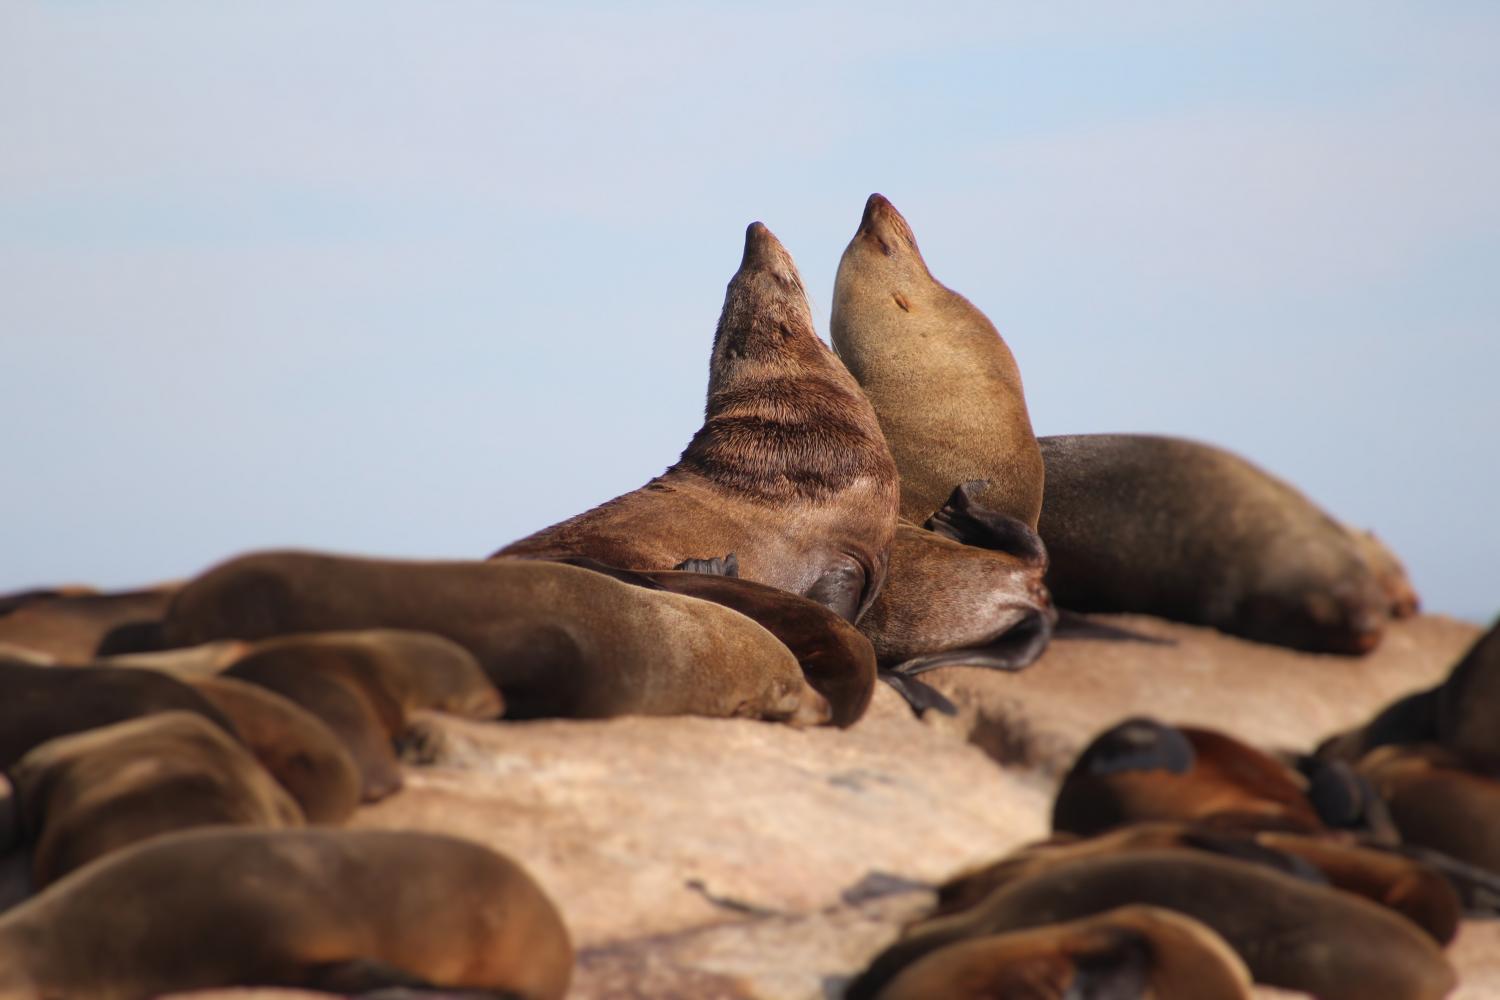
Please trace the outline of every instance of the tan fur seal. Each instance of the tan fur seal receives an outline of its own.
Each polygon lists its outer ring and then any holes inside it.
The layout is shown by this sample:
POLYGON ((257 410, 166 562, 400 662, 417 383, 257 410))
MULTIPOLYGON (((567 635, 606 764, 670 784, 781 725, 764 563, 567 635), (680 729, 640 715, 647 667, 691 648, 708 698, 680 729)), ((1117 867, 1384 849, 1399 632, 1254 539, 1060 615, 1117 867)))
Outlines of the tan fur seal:
POLYGON ((227 677, 197 677, 187 682, 232 721, 244 744, 265 769, 294 797, 309 822, 338 824, 351 816, 361 799, 362 775, 350 752, 325 723, 290 700, 264 687, 227 677))
POLYGON ((666 570, 735 553, 740 576, 809 597, 854 622, 870 604, 885 577, 887 553, 895 527, 899 485, 896 469, 872 408, 856 382, 815 334, 801 279, 789 254, 764 225, 755 222, 747 230, 742 264, 729 285, 714 341, 704 423, 675 465, 643 487, 502 548, 496 556, 585 557, 628 569, 666 570))
POLYGON ((99 593, 96 589, 86 585, 67 584, 58 586, 34 588, 0 595, 0 618, 26 606, 51 599, 85 596, 99 593))
POLYGON ((231 734, 235 732, 231 722, 200 694, 174 678, 153 671, 128 668, 41 666, 0 662, 0 770, 9 767, 27 751, 50 739, 162 711, 185 710, 201 715, 231 734))
POLYGON ((442 634, 472 652, 504 697, 509 718, 606 717, 623 714, 736 716, 810 724, 829 720, 829 703, 806 683, 794 657, 771 633, 736 611, 687 596, 628 585, 597 572, 558 563, 518 559, 483 562, 404 562, 301 553, 265 553, 231 560, 186 585, 169 611, 165 630, 171 643, 186 645, 227 637, 254 639, 303 632, 396 628, 442 634))
POLYGON ((1376 749, 1358 764, 1360 771, 1368 777, 1385 802, 1404 843, 1438 851, 1491 872, 1500 873, 1500 781, 1466 771, 1458 759, 1437 746, 1387 746, 1376 749))
POLYGON ((878 673, 874 648, 861 631, 825 606, 786 591, 737 577, 737 560, 731 557, 711 562, 713 571, 636 571, 613 567, 588 559, 569 559, 561 561, 605 574, 626 583, 693 597, 731 608, 765 628, 793 653, 809 685, 829 702, 832 725, 846 728, 862 717, 871 700, 878 673))
POLYGON ((1305 792, 1305 783, 1295 771, 1266 754, 1219 732, 1192 727, 1174 727, 1140 716, 1123 721, 1095 738, 1066 774, 1053 805, 1053 829, 1087 836, 1136 820, 1252 820, 1257 826, 1273 819, 1285 829, 1320 833, 1325 827, 1305 792))
POLYGON ((1360 897, 1305 882, 1257 865, 1193 851, 1145 850, 1081 861, 1019 880, 993 893, 973 909, 921 924, 882 953, 848 989, 845 1000, 870 1000, 905 967, 937 949, 959 941, 1075 919, 1133 903, 1163 907, 1199 920, 1223 937, 1247 964, 1257 982, 1312 993, 1325 1000, 1438 1000, 1456 985, 1455 974, 1432 939, 1405 919, 1360 897))
POLYGON ((127 849, 73 874, 0 918, 0 997, 66 996, 72 1000, 142 1000, 172 992, 223 986, 288 986, 354 995, 388 987, 468 989, 524 1000, 562 1000, 571 977, 572 945, 557 910, 528 874, 513 862, 480 845, 447 836, 411 832, 317 829, 266 831, 227 828, 166 835, 127 849))
POLYGON ((878 995, 878 1000, 994 1000, 998 998, 1064 999, 1071 997, 1105 997, 1129 1000, 1188 998, 1195 1000, 1251 1000, 1251 979, 1244 963, 1218 934, 1194 919, 1153 906, 1127 906, 1079 920, 968 940, 939 949, 906 967, 878 995))
POLYGON ((990 484, 982 499, 987 507, 1036 527, 1042 503, 1044 468, 1028 415, 1019 370, 1012 353, 989 320, 964 297, 937 282, 929 272, 908 223, 883 195, 870 195, 859 228, 840 260, 833 295, 831 338, 836 352, 870 398, 901 476, 901 517, 919 526, 938 510, 957 484, 980 479, 990 484))
POLYGON ((302 810, 241 745, 199 716, 184 712, 165 712, 51 740, 28 753, 10 772, 28 839, 34 841, 32 883, 40 887, 95 859, 149 837, 197 826, 231 824, 270 827, 303 826, 302 810))
POLYGON ((959 874, 939 888, 935 918, 973 908, 998 889, 1020 879, 1091 858, 1125 854, 1146 849, 1178 848, 1217 854, 1262 865, 1310 881, 1355 893, 1405 916, 1444 946, 1454 939, 1464 911, 1456 891, 1439 871, 1400 854, 1321 836, 1291 834, 1273 830, 1225 830, 1206 825, 1175 822, 1140 822, 1085 839, 1065 834, 1023 848, 1001 860, 959 874))
POLYGON ((1058 606, 1074 611, 1135 612, 1206 626, 1253 640, 1317 652, 1364 654, 1378 645, 1387 617, 1388 599, 1348 531, 1298 491, 1241 458, 1219 448, 1183 439, 1148 435, 1098 434, 1039 438, 1048 474, 1039 531, 1051 558, 1046 581, 1058 606))
POLYGON ((978 499, 983 483, 961 484, 923 529, 906 523, 898 525, 885 586, 859 627, 872 641, 886 677, 901 691, 904 681, 937 667, 952 663, 1017 671, 1035 661, 1046 648, 1056 616, 1042 579, 1046 566, 1046 553, 1037 534, 1022 521, 985 508, 978 499))
POLYGON ((175 584, 155 588, 115 593, 64 593, 27 602, 0 618, 0 641, 52 655, 64 662, 89 662, 106 636, 122 626, 146 626, 160 620, 171 598, 175 584))

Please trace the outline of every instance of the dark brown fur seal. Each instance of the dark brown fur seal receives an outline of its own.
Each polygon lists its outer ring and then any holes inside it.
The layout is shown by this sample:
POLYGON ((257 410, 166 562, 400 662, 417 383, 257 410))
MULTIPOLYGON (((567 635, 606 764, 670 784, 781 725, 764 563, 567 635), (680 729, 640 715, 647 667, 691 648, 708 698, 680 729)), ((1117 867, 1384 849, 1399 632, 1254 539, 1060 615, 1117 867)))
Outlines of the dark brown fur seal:
POLYGON ((737 555, 740 576, 809 597, 853 621, 869 606, 885 577, 888 550, 895 527, 899 485, 895 467, 872 408, 856 382, 815 334, 802 283, 791 257, 765 226, 755 222, 747 230, 743 260, 727 291, 713 346, 705 421, 676 464, 643 487, 502 548, 496 556, 587 557, 612 566, 645 570, 673 570, 688 561, 737 555))
POLYGON ((982 497, 986 506, 1036 527, 1042 503, 1044 468, 1028 415, 1019 370, 1012 353, 989 320, 965 298, 932 278, 908 223, 883 195, 870 195, 859 228, 840 260, 833 295, 831 337, 835 350, 872 402, 901 476, 901 516, 913 524, 922 524, 943 504, 956 484, 980 479, 990 484, 982 497))
POLYGON ((312 829, 281 831, 218 829, 167 835, 135 846, 76 873, 0 917, 0 997, 66 996, 72 1000, 142 1000, 168 993, 222 986, 287 986, 353 995, 388 987, 469 989, 522 1000, 562 1000, 570 979, 573 947, 556 909, 525 871, 501 855, 465 840, 425 833, 312 829))
POLYGON ((27 602, 0 618, 0 643, 8 643, 51 655, 64 662, 80 663, 92 660, 104 637, 122 626, 147 626, 160 620, 171 598, 174 584, 157 588, 113 593, 64 593, 27 602))
POLYGON ((1438 746, 1382 746, 1362 760, 1358 769, 1371 780, 1387 807, 1404 843, 1442 852, 1462 862, 1479 867, 1493 873, 1500 873, 1500 781, 1464 770, 1461 761, 1438 746))
POLYGON ((29 753, 9 772, 28 839, 33 842, 32 884, 41 887, 91 861, 149 837, 198 826, 230 824, 273 828, 304 825, 302 810, 241 745, 201 717, 187 712, 164 712, 50 740, 29 753))
POLYGON ((174 678, 153 671, 127 668, 38 666, 0 662, 0 769, 8 768, 24 754, 49 739, 163 711, 184 710, 199 714, 233 735, 235 731, 229 720, 198 692, 174 678))
POLYGON ((351 753, 325 723, 290 700, 261 686, 227 677, 199 677, 186 681, 232 721, 244 744, 266 770, 294 797, 309 822, 337 824, 351 816, 361 799, 362 775, 351 753))
POLYGON ((1348 531, 1291 486, 1227 451, 1193 441, 1152 435, 1100 434, 1040 438, 1047 469, 1045 498, 1039 529, 1051 559, 1046 581, 1058 606, 1075 611, 1136 612, 1207 626, 1245 638, 1309 651, 1354 654, 1368 652, 1379 643, 1387 617, 1388 599, 1348 531))
POLYGON ((829 703, 806 683, 794 657, 775 637, 739 612, 690 597, 624 584, 601 573, 557 563, 518 559, 483 562, 403 562, 300 553, 266 553, 234 559, 187 584, 169 611, 165 632, 172 644, 189 645, 224 637, 255 639, 302 632, 397 628, 443 634, 471 652, 504 696, 508 717, 606 717, 622 714, 693 714, 748 717, 811 724, 829 719, 829 703))
POLYGON ((1161 906, 1197 919, 1222 936, 1247 964, 1257 982, 1315 994, 1324 1000, 1437 1000, 1455 987, 1456 977, 1433 939, 1403 918, 1357 896, 1308 883, 1253 864, 1192 851, 1148 850, 1081 861, 1019 880, 995 892, 972 910, 924 923, 883 952, 846 992, 846 1000, 872 1000, 901 970, 936 949, 958 941, 1069 920, 1134 903, 1161 906))
POLYGON ((1442 874, 1425 864, 1387 850, 1365 847, 1342 840, 1270 830, 1224 830, 1205 825, 1174 822, 1140 822, 1085 839, 1066 834, 1023 848, 1002 860, 962 873, 940 887, 934 918, 973 908, 996 890, 1015 881, 1090 858, 1127 854, 1144 849, 1178 848, 1217 854, 1255 863, 1310 881, 1355 893, 1398 912, 1428 933, 1437 943, 1446 945, 1454 939, 1464 911, 1457 893, 1442 874))
POLYGON ((1171 727, 1148 718, 1132 718, 1110 728, 1085 748, 1064 779, 1055 801, 1052 820, 1054 830, 1082 835, 1095 834, 1129 822, 1156 820, 1203 821, 1211 818, 1224 822, 1240 817, 1260 825, 1272 819, 1290 831, 1321 832, 1325 827, 1306 794, 1301 776, 1270 756, 1219 732, 1191 727, 1171 727))
POLYGON ((1104 997, 1131 1000, 1190 998, 1194 1000, 1251 1000, 1251 980, 1245 965, 1220 936, 1194 919, 1156 907, 1129 906, 1073 921, 967 940, 938 949, 902 970, 878 995, 878 1000, 995 1000, 999 998, 1027 998, 1031 1000, 1063 1000, 1074 997, 1104 997))
POLYGON ((1038 535, 1024 522, 985 508, 978 499, 983 483, 967 483, 953 490, 945 505, 922 527, 900 523, 892 548, 887 583, 859 627, 871 640, 884 670, 908 678, 943 665, 958 664, 1013 670, 1030 665, 1046 647, 1056 615, 1042 581, 1047 557, 1038 535))

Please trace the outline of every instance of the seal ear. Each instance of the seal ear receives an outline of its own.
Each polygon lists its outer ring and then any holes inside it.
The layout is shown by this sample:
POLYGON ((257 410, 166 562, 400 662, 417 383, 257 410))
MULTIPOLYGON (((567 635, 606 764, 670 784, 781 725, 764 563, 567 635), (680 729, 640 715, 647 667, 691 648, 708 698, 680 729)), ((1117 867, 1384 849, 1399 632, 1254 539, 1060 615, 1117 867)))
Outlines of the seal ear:
POLYGON ((1038 533, 1024 522, 984 506, 977 498, 990 484, 984 480, 972 480, 956 487, 943 507, 933 514, 924 525, 926 529, 960 543, 1002 552, 1013 556, 1030 565, 1043 566, 1048 562, 1045 547, 1038 533))
POLYGON ((707 559, 690 558, 673 567, 674 570, 707 574, 735 578, 739 578, 739 569, 736 553, 730 552, 724 556, 707 559))

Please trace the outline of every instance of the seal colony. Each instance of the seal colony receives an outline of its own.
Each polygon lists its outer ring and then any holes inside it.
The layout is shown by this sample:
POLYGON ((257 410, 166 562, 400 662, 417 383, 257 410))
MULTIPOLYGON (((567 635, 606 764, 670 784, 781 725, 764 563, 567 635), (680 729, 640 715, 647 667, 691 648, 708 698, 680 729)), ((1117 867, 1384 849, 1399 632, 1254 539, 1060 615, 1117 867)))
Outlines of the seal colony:
MULTIPOLYGON (((1290 485, 1216 446, 1147 435, 1034 436, 1015 355, 977 306, 931 276, 907 219, 875 193, 837 267, 829 349, 817 338, 798 267, 764 224, 751 224, 712 339, 704 421, 674 466, 636 490, 506 545, 486 560, 404 560, 290 550, 241 554, 182 582, 112 595, 70 585, 0 597, 0 847, 27 860, 29 898, 0 915, 0 998, 127 1000, 214 986, 293 986, 341 994, 563 997, 572 974, 573 944, 555 903, 515 861, 468 841, 425 833, 339 829, 371 801, 402 794, 413 765, 447 762, 427 749, 432 712, 491 727, 527 720, 686 714, 803 726, 858 724, 883 677, 916 708, 954 711, 938 668, 1041 669, 1053 640, 1141 638, 1083 618, 1090 611, 1135 611, 1208 626, 1251 640, 1356 657, 1376 646, 1388 620, 1414 614, 1419 599, 1398 558, 1371 534, 1337 522, 1290 485)), ((1267 751, 1218 730, 1127 717, 1084 747, 1055 790, 1051 838, 958 873, 938 888, 936 903, 848 984, 849 1000, 1021 995, 1246 998, 1252 980, 1335 998, 1437 1000, 1456 982, 1444 952, 1463 918, 1500 910, 1500 743, 1492 723, 1500 693, 1500 623, 1435 687, 1402 696, 1364 725, 1312 747, 1267 751)))

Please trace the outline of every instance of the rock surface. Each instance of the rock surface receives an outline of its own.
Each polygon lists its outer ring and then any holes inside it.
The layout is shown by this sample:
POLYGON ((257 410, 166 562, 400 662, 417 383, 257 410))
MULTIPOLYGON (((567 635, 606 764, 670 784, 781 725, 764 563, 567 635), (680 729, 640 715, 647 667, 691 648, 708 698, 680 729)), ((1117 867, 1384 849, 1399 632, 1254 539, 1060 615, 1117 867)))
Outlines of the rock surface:
MULTIPOLYGON (((428 714, 415 753, 432 763, 407 767, 404 791, 357 814, 352 825, 443 830, 494 846, 523 862, 560 905, 579 949, 573 998, 778 998, 812 1000, 830 997, 932 899, 930 887, 947 875, 1045 834, 1055 777, 1097 731, 1129 714, 1151 713, 1167 721, 1213 725, 1266 747, 1306 749, 1335 729, 1358 723, 1394 696, 1439 680, 1479 630, 1438 616, 1395 623, 1378 651, 1362 659, 1300 654, 1148 618, 1116 616, 1106 620, 1171 643, 1062 640, 1021 675, 949 667, 926 676, 960 705, 959 717, 918 720, 882 685, 869 715, 849 731, 809 730, 737 720, 623 718, 604 722, 477 723, 428 714)), ((1461 1000, 1500 995, 1500 923, 1468 924, 1450 953, 1463 978, 1461 1000)), ((191 994, 197 998, 298 997, 290 991, 219 991, 191 994)))

